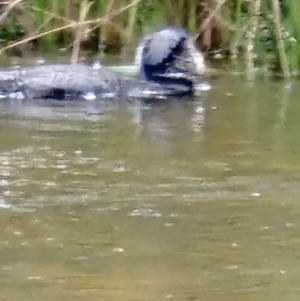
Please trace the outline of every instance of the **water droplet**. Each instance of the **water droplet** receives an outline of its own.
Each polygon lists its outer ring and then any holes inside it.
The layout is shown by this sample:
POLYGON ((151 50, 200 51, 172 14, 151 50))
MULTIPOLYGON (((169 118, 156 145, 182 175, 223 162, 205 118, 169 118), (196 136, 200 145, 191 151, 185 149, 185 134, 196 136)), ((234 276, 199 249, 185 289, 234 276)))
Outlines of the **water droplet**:
POLYGON ((200 114, 204 113, 205 109, 205 108, 201 106, 197 106, 199 107, 195 108, 195 112, 200 114))
POLYGON ((11 208, 12 206, 12 205, 5 203, 7 202, 0 201, 0 208, 7 209, 11 208))
POLYGON ((260 230, 268 230, 269 228, 269 226, 264 226, 260 227, 260 230))
POLYGON ((118 164, 114 169, 114 172, 119 173, 117 172, 122 172, 126 171, 126 167, 122 164, 118 164))
POLYGON ((291 82, 288 82, 290 83, 286 83, 284 86, 284 89, 287 90, 291 90, 292 88, 293 87, 291 82))
POLYGON ((89 101, 97 99, 96 98, 96 97, 95 93, 89 92, 84 94, 83 93, 83 97, 84 99, 89 101))
POLYGON ((57 165, 55 166, 59 169, 65 169, 67 166, 64 164, 59 164, 61 165, 57 165))
POLYGON ((124 249, 122 248, 114 248, 113 251, 116 252, 124 252, 124 249))
POLYGON ((9 185, 9 181, 4 179, 2 180, 0 180, 0 186, 4 186, 9 185))
POLYGON ((195 91, 207 91, 211 90, 212 86, 207 83, 204 82, 196 85, 195 86, 195 91))
POLYGON ((16 92, 10 93, 8 95, 9 98, 18 99, 23 99, 25 98, 23 93, 19 91, 20 92, 16 92))
POLYGON ((102 96, 102 98, 108 99, 112 99, 117 95, 115 93, 103 93, 102 96))
POLYGON ((37 281, 42 279, 42 276, 30 276, 26 279, 31 280, 36 280, 37 281))
POLYGON ((141 214, 139 210, 140 209, 133 209, 131 213, 128 215, 133 216, 141 216, 141 214))
POLYGON ((78 257, 74 259, 77 261, 84 261, 88 258, 85 256, 78 256, 78 257))
POLYGON ((254 192, 251 194, 251 196, 256 197, 260 197, 261 195, 262 194, 258 191, 254 192))
POLYGON ((36 63, 39 65, 41 65, 45 63, 45 60, 42 58, 38 59, 37 59, 36 63))
POLYGON ((95 61, 92 65, 92 68, 96 70, 100 70, 98 69, 102 68, 102 66, 100 62, 99 61, 95 61))
POLYGON ((238 266, 237 265, 233 265, 231 266, 227 266, 226 269, 231 270, 237 270, 238 268, 238 266))

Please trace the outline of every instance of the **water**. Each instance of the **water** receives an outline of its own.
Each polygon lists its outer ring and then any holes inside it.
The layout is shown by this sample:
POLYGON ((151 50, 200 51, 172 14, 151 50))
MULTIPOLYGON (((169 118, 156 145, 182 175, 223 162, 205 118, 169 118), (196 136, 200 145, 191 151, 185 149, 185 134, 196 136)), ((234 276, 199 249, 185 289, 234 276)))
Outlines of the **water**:
POLYGON ((299 83, 288 84, 258 80, 254 87, 247 86, 242 78, 226 76, 211 81, 213 87, 195 102, 186 104, 180 103, 145 111, 139 123, 132 122, 132 115, 113 110, 100 111, 91 104, 85 108, 21 105, 18 99, 16 104, 3 101, 1 106, 0 133, 0 280, 1 300, 73 300, 200 300, 265 300, 299 300, 300 198, 300 120, 299 83))

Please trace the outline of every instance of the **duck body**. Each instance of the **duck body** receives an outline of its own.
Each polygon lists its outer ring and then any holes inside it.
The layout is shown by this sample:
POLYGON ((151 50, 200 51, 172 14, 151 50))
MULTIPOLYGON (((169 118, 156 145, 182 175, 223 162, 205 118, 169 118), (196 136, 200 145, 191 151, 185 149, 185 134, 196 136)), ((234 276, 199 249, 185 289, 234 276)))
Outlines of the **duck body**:
POLYGON ((193 48, 186 32, 180 27, 170 26, 158 30, 148 35, 141 41, 136 51, 135 62, 138 67, 138 76, 134 77, 110 70, 103 66, 97 69, 87 65, 79 64, 55 64, 24 67, 15 70, 9 69, 0 71, 0 93, 9 95, 20 91, 26 98, 39 99, 50 98, 58 100, 67 100, 86 99, 86 95, 94 95, 94 99, 123 97, 127 99, 136 98, 156 99, 166 98, 172 96, 178 97, 194 94, 194 84, 199 82, 204 72, 205 65, 202 54, 193 48), (200 60, 196 61, 197 55, 200 60))

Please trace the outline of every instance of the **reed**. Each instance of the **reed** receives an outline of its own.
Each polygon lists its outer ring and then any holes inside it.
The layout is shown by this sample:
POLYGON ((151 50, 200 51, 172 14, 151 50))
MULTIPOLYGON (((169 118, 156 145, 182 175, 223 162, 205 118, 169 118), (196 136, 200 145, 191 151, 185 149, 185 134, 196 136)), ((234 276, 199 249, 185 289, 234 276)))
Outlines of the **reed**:
POLYGON ((214 59, 216 55, 228 61, 229 65, 235 67, 229 63, 234 62, 236 58, 245 61, 245 71, 249 79, 254 80, 256 68, 263 67, 268 71, 288 77, 298 73, 300 66, 300 19, 298 15, 300 8, 300 1, 290 0, 178 0, 174 6, 174 0, 81 0, 8 0, 0 2, 0 54, 13 50, 22 56, 24 52, 32 50, 46 51, 45 49, 55 52, 60 48, 66 48, 72 51, 71 61, 76 63, 81 49, 95 51, 108 50, 112 46, 122 50, 123 46, 130 44, 139 36, 166 24, 175 24, 183 26, 198 37, 197 42, 198 47, 210 58, 214 59))

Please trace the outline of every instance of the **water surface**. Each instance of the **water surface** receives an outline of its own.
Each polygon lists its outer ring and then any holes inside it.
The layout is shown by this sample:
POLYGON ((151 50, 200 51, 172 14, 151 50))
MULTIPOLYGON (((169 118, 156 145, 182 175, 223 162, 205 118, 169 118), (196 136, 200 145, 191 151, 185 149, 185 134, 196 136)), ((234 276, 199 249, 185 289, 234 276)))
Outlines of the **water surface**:
POLYGON ((243 78, 228 76, 212 80, 212 89, 194 102, 180 103, 145 111, 142 115, 139 123, 133 122, 131 114, 124 114, 118 110, 99 110, 92 104, 83 108, 24 105, 2 101, 0 125, 0 286, 2 300, 73 300, 206 300, 271 300, 299 300, 300 198, 300 120, 299 83, 288 84, 258 80, 253 88, 245 85, 243 78))

